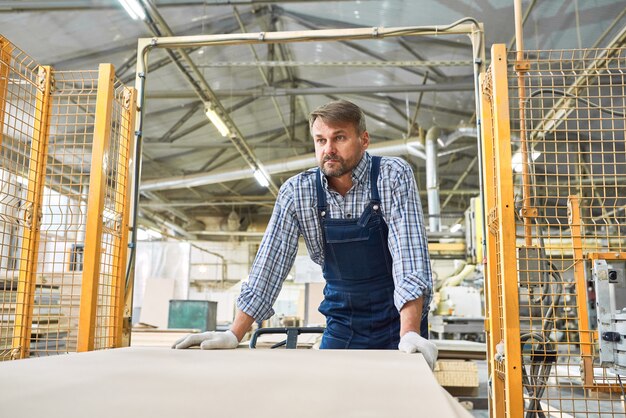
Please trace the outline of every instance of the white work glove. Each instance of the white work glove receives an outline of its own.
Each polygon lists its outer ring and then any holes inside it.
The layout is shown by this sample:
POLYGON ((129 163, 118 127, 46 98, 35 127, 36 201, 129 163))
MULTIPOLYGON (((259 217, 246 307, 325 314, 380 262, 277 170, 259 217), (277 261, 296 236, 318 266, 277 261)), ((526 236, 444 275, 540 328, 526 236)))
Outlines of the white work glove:
POLYGON ((398 347, 399 350, 408 353, 420 352, 432 370, 434 369, 438 354, 438 350, 435 344, 424 338, 416 332, 411 331, 403 335, 400 340, 398 347))
POLYGON ((176 341, 171 348, 176 349, 184 349, 199 345, 201 349, 233 349, 238 346, 239 342, 236 336, 230 331, 230 330, 223 332, 218 332, 212 331, 196 334, 190 334, 176 341))

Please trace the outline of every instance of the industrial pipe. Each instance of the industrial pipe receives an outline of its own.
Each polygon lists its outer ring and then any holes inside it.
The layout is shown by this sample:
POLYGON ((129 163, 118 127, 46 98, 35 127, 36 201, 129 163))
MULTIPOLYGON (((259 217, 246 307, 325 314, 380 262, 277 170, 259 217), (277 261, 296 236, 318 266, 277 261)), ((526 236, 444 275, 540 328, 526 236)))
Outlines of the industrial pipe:
POLYGON ((438 144, 437 142, 440 137, 440 131, 439 127, 434 126, 428 129, 426 136, 426 180, 428 199, 429 227, 429 231, 435 232, 439 232, 441 228, 440 205, 438 187, 438 167, 437 156, 438 144))
MULTIPOLYGON (((206 185, 251 178, 253 174, 249 167, 231 169, 179 176, 142 182, 140 186, 141 192, 147 191, 195 187, 206 185)), ((373 145, 367 150, 374 155, 395 156, 419 153, 423 159, 423 145, 415 138, 395 140, 373 145)), ((266 170, 270 175, 274 174, 304 170, 318 165, 313 153, 288 159, 273 160, 264 164, 266 170)))

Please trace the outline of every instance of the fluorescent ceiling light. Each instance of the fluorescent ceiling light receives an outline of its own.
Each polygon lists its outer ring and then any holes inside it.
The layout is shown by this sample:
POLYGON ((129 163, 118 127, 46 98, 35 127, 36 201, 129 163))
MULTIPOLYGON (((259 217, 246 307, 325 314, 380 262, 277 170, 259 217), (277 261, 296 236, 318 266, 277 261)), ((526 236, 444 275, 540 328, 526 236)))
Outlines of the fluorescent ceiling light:
MULTIPOLYGON (((522 161, 522 156, 521 152, 517 151, 512 157, 512 162, 513 170, 517 173, 521 173, 523 168, 522 161)), ((532 152, 532 161, 535 161, 541 154, 541 152, 532 152)))
POLYGON ((221 135, 225 137, 230 135, 230 131, 223 120, 221 118, 210 106, 207 106, 205 112, 207 116, 214 126, 217 128, 221 135))
POLYGON ((125 10, 133 20, 145 20, 146 16, 145 11, 141 5, 138 0, 118 0, 125 10))
POLYGON ((259 169, 258 169, 254 171, 254 176, 258 183, 263 187, 267 187, 269 186, 269 182, 267 176, 259 169))
POLYGON ((462 226, 460 223, 458 223, 451 226, 449 231, 452 233, 454 233, 460 230, 461 230, 462 226))

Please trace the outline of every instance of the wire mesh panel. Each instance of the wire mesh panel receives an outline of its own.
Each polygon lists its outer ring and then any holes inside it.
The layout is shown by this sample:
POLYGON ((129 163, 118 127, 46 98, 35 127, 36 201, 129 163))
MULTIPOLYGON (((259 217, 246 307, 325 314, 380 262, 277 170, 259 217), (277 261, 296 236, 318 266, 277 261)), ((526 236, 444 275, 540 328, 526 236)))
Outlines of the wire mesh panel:
POLYGON ((4 38, 0 37, 0 232, 0 359, 23 357, 27 353, 31 334, 31 323, 44 316, 48 306, 47 287, 36 281, 35 273, 43 182, 42 173, 45 167, 47 120, 49 109, 49 93, 51 86, 50 68, 40 66, 26 54, 4 38))
MULTIPOLYGON (((523 54, 509 53, 507 66, 498 73, 495 63, 490 70, 492 79, 507 79, 510 136, 493 138, 508 145, 511 168, 498 174, 513 179, 515 219, 512 224, 499 224, 498 229, 516 233, 516 247, 496 249, 493 255, 515 251, 516 267, 514 296, 519 304, 519 316, 512 326, 519 326, 520 343, 517 347, 507 345, 501 354, 502 364, 512 363, 522 371, 522 386, 508 389, 507 396, 523 392, 524 411, 505 409, 493 412, 493 416, 574 416, 579 417, 624 416, 622 380, 626 369, 624 360, 626 329, 623 325, 626 302, 626 161, 625 126, 626 96, 626 49, 587 49, 560 51, 528 51, 523 54)), ((498 310, 506 309, 506 303, 491 307, 490 315, 502 315, 498 310)), ((489 99, 492 110, 498 103, 489 99)), ((504 328, 512 324, 504 320, 504 328)))
POLYGON ((104 203, 103 211, 102 252, 100 264, 99 298, 96 316, 96 331, 94 344, 96 349, 120 345, 122 332, 122 315, 123 311, 126 269, 126 248, 128 230, 125 226, 128 222, 130 181, 129 162, 131 151, 131 134, 134 128, 134 112, 133 105, 135 98, 133 91, 116 80, 113 86, 113 99, 111 112, 110 135, 108 146, 106 151, 104 203))
POLYGON ((0 37, 0 121, 2 125, 0 146, 0 358, 5 359, 73 352, 81 349, 79 335, 85 335, 85 349, 107 348, 121 345, 121 331, 124 302, 128 209, 130 143, 134 125, 134 89, 126 88, 118 82, 101 82, 113 76, 112 66, 106 65, 98 71, 78 71, 60 72, 38 65, 6 40, 0 37))
POLYGON ((82 275, 78 329, 77 351, 82 351, 119 346, 121 342, 122 317, 124 302, 128 210, 129 168, 131 133, 134 126, 134 92, 115 80, 112 64, 101 64, 98 72, 92 72, 92 81, 98 88, 91 93, 91 103, 93 112, 88 139, 90 146, 89 158, 84 160, 88 177, 85 185, 88 190, 88 203, 85 215, 85 226, 82 275))
MULTIPOLYGON (((35 356, 76 351, 82 279, 88 193, 91 146, 95 113, 95 98, 97 90, 97 72, 93 71, 77 72, 54 72, 55 87, 51 95, 51 110, 46 177, 43 204, 43 215, 41 229, 41 241, 38 255, 40 282, 47 286, 50 302, 47 332, 38 334, 31 341, 31 355, 35 356)), ((33 332, 38 326, 33 322, 33 332)))

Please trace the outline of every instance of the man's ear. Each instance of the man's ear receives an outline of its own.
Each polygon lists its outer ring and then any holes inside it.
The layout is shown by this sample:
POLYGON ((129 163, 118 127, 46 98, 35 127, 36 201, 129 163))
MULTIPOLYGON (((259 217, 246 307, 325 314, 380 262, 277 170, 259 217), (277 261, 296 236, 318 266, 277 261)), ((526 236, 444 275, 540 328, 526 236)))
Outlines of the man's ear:
POLYGON ((361 134, 361 139, 362 145, 366 150, 368 147, 370 142, 369 137, 369 133, 366 131, 365 131, 361 134))

